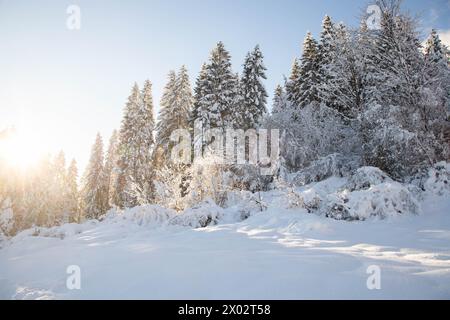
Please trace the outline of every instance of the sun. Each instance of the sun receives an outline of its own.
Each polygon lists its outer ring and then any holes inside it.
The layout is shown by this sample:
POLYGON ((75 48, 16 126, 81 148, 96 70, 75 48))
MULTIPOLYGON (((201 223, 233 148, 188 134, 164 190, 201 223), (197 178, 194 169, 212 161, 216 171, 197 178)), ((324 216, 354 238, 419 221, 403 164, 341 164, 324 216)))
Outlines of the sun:
POLYGON ((45 153, 45 148, 38 134, 21 128, 19 128, 10 130, 0 138, 0 159, 7 165, 17 169, 24 170, 30 169, 34 165, 42 158, 45 153))

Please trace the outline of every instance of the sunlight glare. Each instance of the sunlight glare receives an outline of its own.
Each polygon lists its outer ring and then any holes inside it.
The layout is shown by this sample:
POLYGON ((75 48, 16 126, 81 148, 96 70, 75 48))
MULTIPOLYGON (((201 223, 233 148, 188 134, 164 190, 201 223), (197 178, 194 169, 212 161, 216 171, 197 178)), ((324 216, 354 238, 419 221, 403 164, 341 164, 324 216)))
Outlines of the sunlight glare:
POLYGON ((27 130, 26 128, 16 128, 9 133, 4 139, 0 140, 0 159, 10 166, 22 170, 30 169, 34 165, 36 165, 41 158, 45 155, 47 151, 42 139, 40 138, 38 133, 31 130, 27 130))

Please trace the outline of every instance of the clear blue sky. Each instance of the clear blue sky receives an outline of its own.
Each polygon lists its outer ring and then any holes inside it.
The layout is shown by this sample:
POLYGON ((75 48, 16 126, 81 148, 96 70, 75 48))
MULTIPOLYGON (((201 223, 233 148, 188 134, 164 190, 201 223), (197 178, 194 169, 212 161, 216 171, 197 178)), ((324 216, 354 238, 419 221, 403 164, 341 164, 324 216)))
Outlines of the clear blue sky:
MULTIPOLYGON (((157 109, 168 71, 185 64, 189 70, 193 84, 202 63, 207 60, 211 48, 219 41, 223 41, 231 53, 234 70, 240 72, 245 53, 259 43, 265 56, 268 77, 266 88, 271 95, 276 84, 281 82, 284 74, 288 74, 293 58, 300 55, 304 35, 309 29, 317 37, 324 14, 330 14, 334 21, 341 21, 351 26, 357 26, 361 14, 372 1, 340 0, 278 0, 167 0, 163 1, 113 0, 39 0, 0 0, 0 128, 20 123, 34 133, 51 152, 64 148, 69 157, 75 157, 84 169, 96 132, 100 132, 107 141, 112 130, 119 127, 124 104, 134 80, 141 84, 147 78, 152 81, 155 104, 157 109), (71 31, 66 28, 67 8, 71 3, 81 7, 81 31, 71 31)), ((450 0, 405 0, 404 7, 414 14, 420 15, 423 31, 433 27, 442 30, 450 29, 450 0)))

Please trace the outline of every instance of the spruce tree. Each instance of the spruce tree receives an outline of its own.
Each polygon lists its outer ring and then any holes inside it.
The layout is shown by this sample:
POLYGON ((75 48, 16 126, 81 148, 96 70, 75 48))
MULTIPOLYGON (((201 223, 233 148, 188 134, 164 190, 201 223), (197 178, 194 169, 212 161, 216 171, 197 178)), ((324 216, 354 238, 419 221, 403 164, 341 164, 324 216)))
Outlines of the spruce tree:
POLYGON ((67 178, 66 163, 64 151, 60 151, 55 158, 53 162, 53 172, 54 184, 52 189, 54 190, 53 199, 54 203, 56 212, 55 213, 56 215, 54 223, 59 223, 64 221, 66 216, 68 216, 67 197, 68 193, 67 178))
POLYGON ((263 83, 266 78, 265 73, 266 69, 263 63, 263 56, 259 46, 256 46, 253 51, 248 53, 245 60, 242 78, 241 81, 241 88, 242 102, 239 106, 239 113, 241 117, 239 128, 245 130, 252 128, 257 128, 261 121, 263 116, 267 111, 266 105, 268 96, 263 83))
POLYGON ((204 114, 203 98, 206 85, 206 63, 203 63, 198 77, 197 77, 194 89, 194 101, 190 116, 190 127, 193 131, 195 121, 198 120, 202 122, 200 123, 206 122, 206 118, 204 114))
POLYGON ((117 130, 114 130, 110 138, 108 147, 106 155, 105 166, 105 170, 104 168, 107 184, 108 204, 108 208, 114 207, 114 201, 112 200, 116 198, 115 186, 114 182, 116 181, 117 167, 116 169, 118 158, 118 134, 117 130))
POLYGON ((78 182, 77 181, 78 177, 78 173, 77 164, 74 158, 70 164, 67 173, 67 185, 68 189, 67 200, 67 206, 69 214, 68 218, 69 222, 78 222, 79 220, 78 214, 79 210, 78 208, 79 204, 78 182))
POLYGON ((97 135, 94 145, 92 146, 90 159, 85 173, 83 179, 83 206, 84 216, 89 219, 97 219, 107 211, 107 205, 106 182, 103 163, 104 159, 103 150, 103 143, 100 134, 97 135))
POLYGON ((159 114, 159 121, 157 127, 157 138, 158 148, 162 151, 163 158, 157 162, 170 160, 170 153, 174 143, 170 141, 170 137, 173 132, 178 129, 188 129, 191 117, 194 100, 191 89, 188 73, 186 68, 183 65, 177 75, 173 70, 168 74, 168 82, 165 87, 162 99, 160 104, 161 108, 159 114))
POLYGON ((225 48, 223 43, 220 41, 212 51, 207 65, 201 102, 204 108, 206 122, 203 127, 212 128, 219 128, 224 131, 227 127, 232 127, 236 125, 236 106, 239 100, 239 86, 238 79, 232 71, 231 64, 231 58, 229 53, 225 48))
POLYGON ((304 42, 303 51, 301 60, 300 75, 301 82, 299 90, 301 95, 296 102, 298 106, 302 107, 319 101, 318 95, 319 81, 320 80, 319 75, 318 60, 317 43, 310 32, 308 32, 304 42))
POLYGON ((132 207, 143 201, 148 202, 152 200, 152 184, 151 179, 153 167, 152 155, 154 123, 153 114, 153 102, 151 92, 151 83, 147 80, 141 93, 137 84, 134 85, 125 108, 122 124, 119 135, 118 158, 117 162, 114 189, 115 194, 112 198, 112 203, 120 208, 127 207, 132 207), (137 192, 139 192, 139 202, 138 199, 137 192))
POLYGON ((301 96, 301 90, 300 92, 301 84, 301 80, 302 82, 300 71, 301 73, 301 70, 299 62, 297 58, 295 58, 292 65, 290 77, 286 83, 286 93, 289 101, 295 105, 299 105, 301 96))
MULTIPOLYGON (((328 83, 331 76, 329 69, 333 61, 335 51, 336 39, 336 34, 335 27, 330 17, 331 16, 326 15, 323 20, 322 25, 322 30, 320 36, 320 41, 318 45, 317 60, 319 71, 319 82, 325 85, 328 83)), ((325 101, 329 105, 333 103, 332 101, 325 101)))
POLYGON ((285 89, 280 85, 277 85, 276 89, 275 89, 273 98, 272 107, 272 114, 276 114, 281 113, 288 111, 290 105, 287 96, 285 89))

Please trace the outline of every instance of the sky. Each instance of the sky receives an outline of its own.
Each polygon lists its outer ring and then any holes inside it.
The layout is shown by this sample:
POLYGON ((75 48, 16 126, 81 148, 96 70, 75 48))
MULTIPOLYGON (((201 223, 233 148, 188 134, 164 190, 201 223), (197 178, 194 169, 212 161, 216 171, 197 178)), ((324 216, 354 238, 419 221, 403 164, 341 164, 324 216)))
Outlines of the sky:
MULTIPOLYGON (((262 48, 267 69, 266 88, 271 97, 276 84, 283 82, 283 75, 288 75, 293 59, 301 55, 301 45, 306 32, 311 31, 317 38, 325 14, 330 15, 333 20, 353 27, 358 26, 361 15, 374 0, 226 0, 166 0, 162 1, 116 0, 27 0, 0 0, 0 129, 13 126, 22 131, 31 151, 21 153, 24 157, 32 159, 41 151, 56 153, 63 148, 68 159, 77 158, 81 172, 87 163, 91 147, 97 132, 101 133, 106 145, 113 130, 119 128, 124 105, 135 81, 141 86, 146 78, 152 82, 156 113, 168 72, 184 64, 189 69, 192 86, 203 62, 207 61, 210 51, 218 41, 222 41, 231 54, 234 72, 241 72, 245 54, 257 44, 262 48), (67 8, 72 5, 78 5, 81 15, 79 31, 67 28, 67 8)), ((403 7, 419 19, 423 38, 432 27, 438 29, 450 45, 450 0, 405 0, 403 7)))

